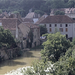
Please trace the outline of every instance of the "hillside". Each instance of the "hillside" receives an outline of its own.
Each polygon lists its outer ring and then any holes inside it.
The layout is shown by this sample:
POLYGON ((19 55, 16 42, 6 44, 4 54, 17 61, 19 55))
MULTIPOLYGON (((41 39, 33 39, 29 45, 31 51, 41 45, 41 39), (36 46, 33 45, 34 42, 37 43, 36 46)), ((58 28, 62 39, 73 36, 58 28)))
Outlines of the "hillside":
POLYGON ((49 14, 51 9, 54 8, 70 8, 68 7, 72 8, 70 7, 75 7, 75 0, 0 0, 0 9, 3 11, 11 12, 16 11, 20 12, 20 14, 24 17, 29 11, 29 9, 33 9, 31 10, 34 11, 41 14, 41 15, 45 13, 49 14))

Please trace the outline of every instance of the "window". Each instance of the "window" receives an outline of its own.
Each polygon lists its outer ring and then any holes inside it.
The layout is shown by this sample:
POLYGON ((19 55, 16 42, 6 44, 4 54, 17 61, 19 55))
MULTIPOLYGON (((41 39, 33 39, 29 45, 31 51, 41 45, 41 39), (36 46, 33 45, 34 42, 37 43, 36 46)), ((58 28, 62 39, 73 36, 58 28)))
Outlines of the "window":
POLYGON ((68 28, 66 28, 65 31, 68 32, 68 28))
POLYGON ((52 31, 51 27, 50 29, 50 33, 52 31))
POLYGON ((63 32, 63 28, 59 28, 59 31, 62 32, 63 32))
POLYGON ((51 24, 48 26, 51 27, 51 24))
POLYGON ((68 27, 68 24, 66 24, 65 27, 68 27))
POLYGON ((55 27, 57 27, 57 24, 55 24, 55 27))
POLYGON ((62 27, 62 24, 60 24, 60 27, 62 27))

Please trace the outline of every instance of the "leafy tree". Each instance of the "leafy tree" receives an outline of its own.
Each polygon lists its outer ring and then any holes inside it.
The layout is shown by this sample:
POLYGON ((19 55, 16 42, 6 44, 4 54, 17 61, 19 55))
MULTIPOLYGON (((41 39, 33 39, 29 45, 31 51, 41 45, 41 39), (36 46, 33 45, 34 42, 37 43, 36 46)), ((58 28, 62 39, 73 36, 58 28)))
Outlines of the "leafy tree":
POLYGON ((53 70, 52 74, 55 75, 75 75, 75 49, 73 48, 71 48, 68 50, 67 51, 65 54, 65 56, 59 58, 61 59, 53 65, 55 66, 53 66, 55 70, 53 70))
POLYGON ((12 12, 15 14, 20 13, 17 11, 12 12))
POLYGON ((75 38, 73 38, 72 43, 74 46, 75 44, 75 38))
POLYGON ((41 35, 47 33, 47 28, 44 26, 40 25, 40 36, 43 36, 41 35))
POLYGON ((38 9, 40 14, 41 12, 43 15, 43 12, 49 14, 51 9, 56 8, 64 8, 75 7, 74 3, 75 5, 75 0, 10 0, 12 1, 8 0, 0 0, 0 9, 2 9, 2 11, 12 12, 15 11, 19 11, 23 17, 30 11, 28 10, 32 8, 32 11, 37 11, 38 9))
POLYGON ((16 47, 16 43, 12 35, 9 30, 4 30, 1 26, 0 29, 0 46, 6 45, 4 46, 9 47, 7 46, 11 47, 16 47))
POLYGON ((65 15, 65 13, 61 11, 57 11, 56 10, 55 15, 65 15))
POLYGON ((58 61, 59 57, 64 54, 65 54, 65 53, 68 49, 68 48, 72 46, 69 40, 67 40, 65 36, 60 34, 58 31, 57 33, 53 34, 49 34, 47 38, 47 41, 43 43, 44 48, 41 52, 42 56, 42 58, 44 61, 45 62, 47 60, 58 61))
POLYGON ((43 14, 45 13, 43 11, 39 10, 38 10, 33 11, 38 14, 44 15, 43 14))
POLYGON ((68 2, 68 6, 71 7, 71 8, 75 6, 75 0, 69 0, 68 2))

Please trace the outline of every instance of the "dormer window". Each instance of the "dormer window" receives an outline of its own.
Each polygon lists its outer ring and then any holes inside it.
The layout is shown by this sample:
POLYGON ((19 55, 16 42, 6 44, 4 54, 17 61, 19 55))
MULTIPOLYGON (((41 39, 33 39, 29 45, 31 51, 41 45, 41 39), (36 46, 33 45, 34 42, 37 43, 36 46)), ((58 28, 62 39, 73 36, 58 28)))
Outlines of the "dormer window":
POLYGON ((51 27, 51 24, 48 26, 51 27))

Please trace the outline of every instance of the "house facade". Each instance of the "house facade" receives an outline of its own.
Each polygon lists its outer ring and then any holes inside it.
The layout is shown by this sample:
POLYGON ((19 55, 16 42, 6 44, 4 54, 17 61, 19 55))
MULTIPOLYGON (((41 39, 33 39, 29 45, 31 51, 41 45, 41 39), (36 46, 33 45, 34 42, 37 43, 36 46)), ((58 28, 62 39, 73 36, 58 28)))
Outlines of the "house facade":
POLYGON ((18 26, 21 22, 21 20, 20 22, 18 18, 0 18, 0 26, 3 26, 4 29, 9 29, 11 33, 16 40, 18 40, 22 41, 23 38, 22 35, 21 31, 18 26))
POLYGON ((49 16, 42 21, 41 20, 40 25, 45 25, 47 29, 48 33, 52 33, 59 32, 64 35, 66 35, 67 38, 74 38, 75 36, 75 21, 67 16, 65 15, 59 15, 55 16, 49 16))

